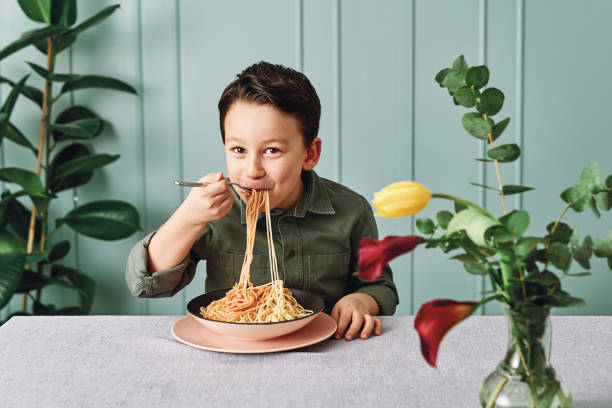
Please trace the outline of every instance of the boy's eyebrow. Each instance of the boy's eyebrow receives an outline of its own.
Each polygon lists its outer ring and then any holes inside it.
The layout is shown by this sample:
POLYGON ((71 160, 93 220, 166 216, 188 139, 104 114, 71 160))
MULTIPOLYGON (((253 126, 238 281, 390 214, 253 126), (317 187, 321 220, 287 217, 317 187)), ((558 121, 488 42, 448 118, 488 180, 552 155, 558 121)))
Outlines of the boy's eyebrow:
MULTIPOLYGON (((274 138, 270 138, 266 139, 266 138, 260 140, 261 143, 265 144, 272 143, 276 143, 287 144, 289 143, 285 140, 281 138, 277 138, 273 137, 274 138)), ((228 142, 232 142, 242 144, 246 142, 238 137, 226 137, 226 143, 228 142)))

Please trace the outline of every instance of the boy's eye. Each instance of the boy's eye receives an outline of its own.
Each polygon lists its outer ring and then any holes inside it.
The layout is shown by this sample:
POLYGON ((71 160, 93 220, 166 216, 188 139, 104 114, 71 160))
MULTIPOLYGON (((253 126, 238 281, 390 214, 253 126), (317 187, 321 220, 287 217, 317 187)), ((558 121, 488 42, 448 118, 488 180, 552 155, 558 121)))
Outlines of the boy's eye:
POLYGON ((241 154, 245 152, 245 149, 241 147, 234 147, 231 149, 234 153, 238 153, 241 154))
POLYGON ((270 148, 267 148, 265 152, 269 154, 273 154, 278 153, 281 151, 277 148, 273 147, 268 147, 270 148))

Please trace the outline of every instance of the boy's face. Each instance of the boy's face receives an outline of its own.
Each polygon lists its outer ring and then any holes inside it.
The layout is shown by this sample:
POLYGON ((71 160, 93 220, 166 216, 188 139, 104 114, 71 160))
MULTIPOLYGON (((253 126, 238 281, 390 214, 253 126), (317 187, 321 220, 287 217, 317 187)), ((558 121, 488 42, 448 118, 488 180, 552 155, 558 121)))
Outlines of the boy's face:
MULTIPOLYGON (((237 101, 232 104, 227 113, 224 120, 226 162, 229 179, 247 188, 270 190, 270 208, 290 208, 303 196, 304 186, 300 176, 302 170, 312 170, 320 157, 321 140, 316 138, 310 147, 305 148, 298 120, 294 117, 269 104, 259 104, 237 101)), ((247 199, 243 190, 236 189, 243 200, 247 199)))

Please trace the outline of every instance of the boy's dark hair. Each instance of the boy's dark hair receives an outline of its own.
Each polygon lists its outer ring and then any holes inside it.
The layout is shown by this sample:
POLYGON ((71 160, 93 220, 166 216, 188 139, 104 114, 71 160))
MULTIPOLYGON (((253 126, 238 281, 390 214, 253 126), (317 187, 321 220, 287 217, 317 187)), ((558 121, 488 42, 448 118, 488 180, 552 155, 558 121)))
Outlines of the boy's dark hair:
POLYGON ((234 102, 241 101, 262 104, 271 104, 286 113, 293 115, 299 121, 303 137, 304 145, 308 148, 318 132, 321 108, 318 96, 313 86, 305 75, 291 68, 262 61, 247 68, 238 75, 236 79, 225 88, 218 103, 220 118, 220 126, 223 142, 225 142, 224 120, 229 109, 234 102))

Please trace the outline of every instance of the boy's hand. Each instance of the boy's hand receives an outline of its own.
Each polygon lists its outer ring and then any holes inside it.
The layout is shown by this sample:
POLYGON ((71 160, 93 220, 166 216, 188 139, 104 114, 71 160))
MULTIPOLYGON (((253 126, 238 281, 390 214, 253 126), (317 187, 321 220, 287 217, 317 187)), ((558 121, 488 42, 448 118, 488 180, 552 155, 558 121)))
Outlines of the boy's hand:
POLYGON ((379 336, 382 332, 382 324, 381 320, 372 316, 379 313, 379 308, 377 302, 369 294, 356 292, 345 296, 338 301, 331 311, 331 316, 337 321, 337 331, 335 337, 339 340, 343 335, 346 340, 351 340, 356 337, 361 328, 361 338, 366 339, 373 333, 379 336))
POLYGON ((233 203, 233 197, 227 181, 223 176, 223 172, 211 173, 199 179, 198 182, 203 183, 210 183, 204 187, 196 187, 192 188, 186 199, 181 205, 181 212, 189 223, 200 225, 206 225, 207 223, 221 218, 228 214, 232 207, 233 203))

